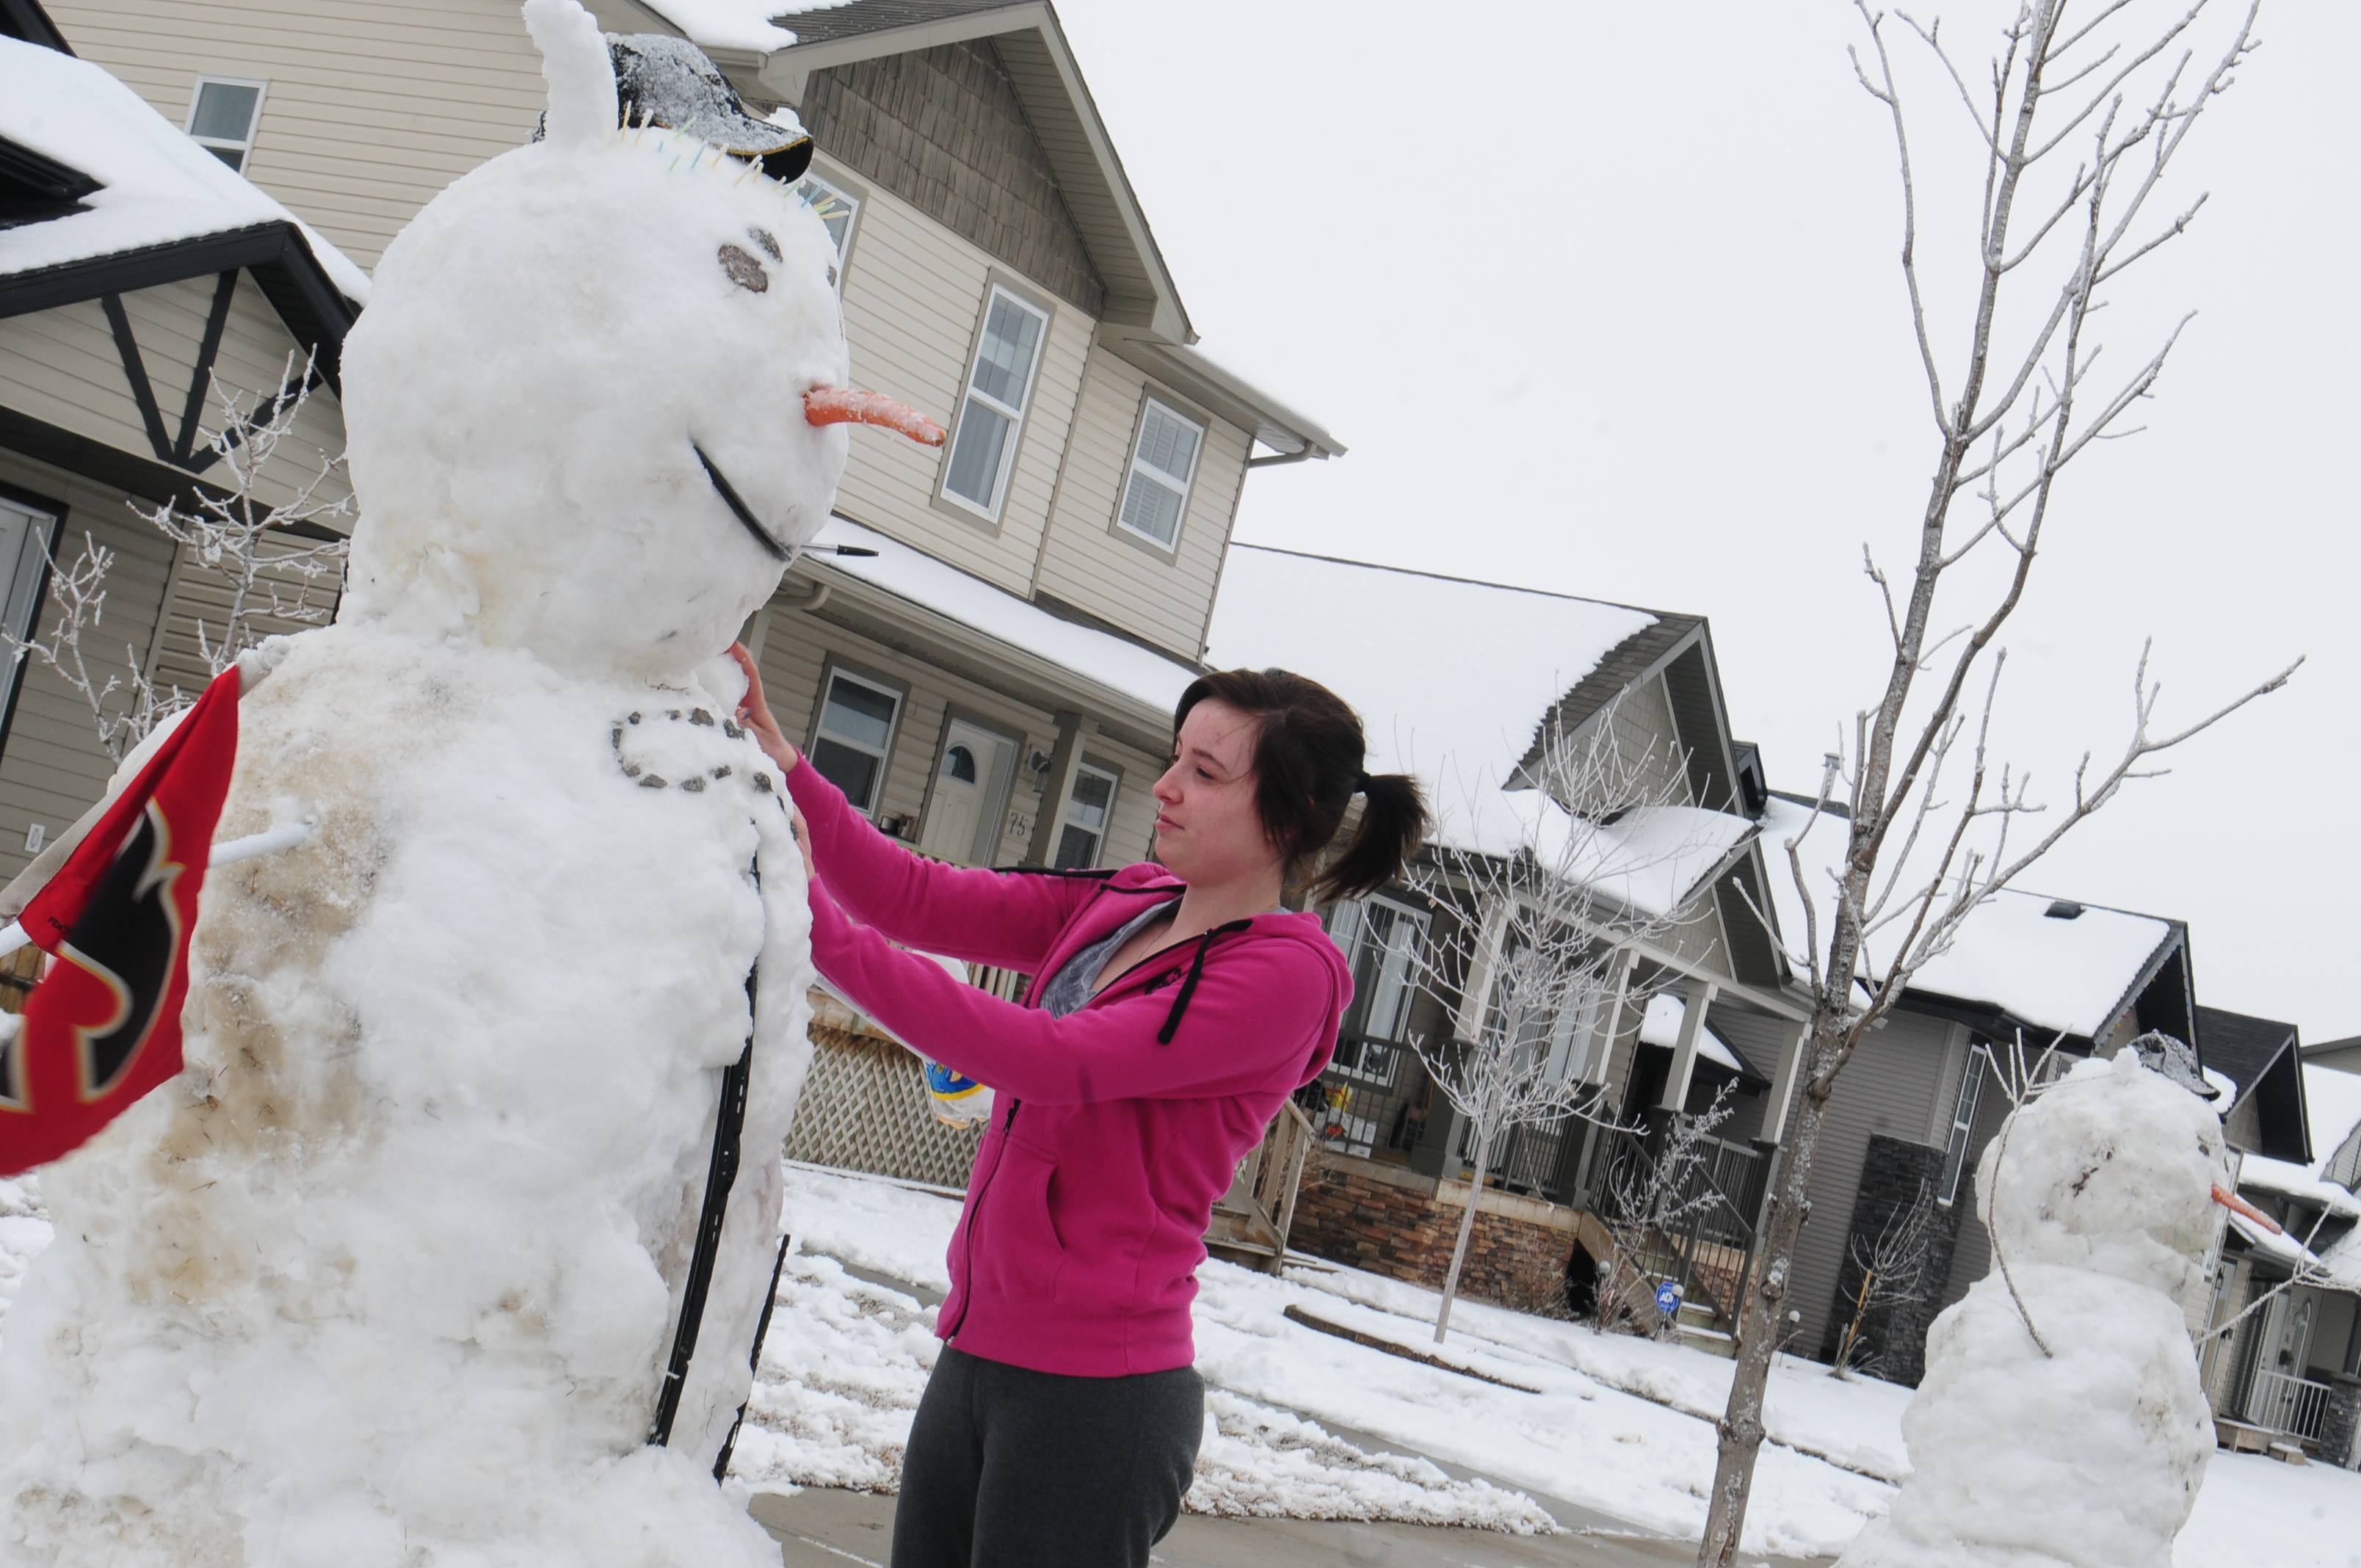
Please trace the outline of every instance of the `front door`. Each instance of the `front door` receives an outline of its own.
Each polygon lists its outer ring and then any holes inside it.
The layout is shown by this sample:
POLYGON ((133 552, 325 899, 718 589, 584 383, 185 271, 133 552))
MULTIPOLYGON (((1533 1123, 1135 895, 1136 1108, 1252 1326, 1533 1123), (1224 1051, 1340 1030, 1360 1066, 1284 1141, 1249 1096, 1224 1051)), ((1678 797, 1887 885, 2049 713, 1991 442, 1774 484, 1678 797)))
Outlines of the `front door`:
POLYGON ((949 719, 932 782, 918 848, 928 856, 962 864, 988 863, 996 849, 1016 750, 1013 740, 961 719, 949 719))

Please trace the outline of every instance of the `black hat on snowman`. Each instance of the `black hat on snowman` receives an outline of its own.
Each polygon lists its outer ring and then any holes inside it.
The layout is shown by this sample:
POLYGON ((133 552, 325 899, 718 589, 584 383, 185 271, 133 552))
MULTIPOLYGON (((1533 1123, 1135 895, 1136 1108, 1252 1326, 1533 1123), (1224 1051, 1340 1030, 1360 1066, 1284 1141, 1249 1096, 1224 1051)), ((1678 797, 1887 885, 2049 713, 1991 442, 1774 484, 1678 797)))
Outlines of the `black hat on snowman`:
MULTIPOLYGON (((684 38, 662 34, 606 34, 623 125, 651 125, 697 137, 734 156, 758 160, 767 177, 790 184, 801 179, 813 159, 813 140, 789 110, 782 109, 767 119, 752 114, 724 75, 700 49, 684 38)), ((545 114, 532 139, 544 138, 545 114)))

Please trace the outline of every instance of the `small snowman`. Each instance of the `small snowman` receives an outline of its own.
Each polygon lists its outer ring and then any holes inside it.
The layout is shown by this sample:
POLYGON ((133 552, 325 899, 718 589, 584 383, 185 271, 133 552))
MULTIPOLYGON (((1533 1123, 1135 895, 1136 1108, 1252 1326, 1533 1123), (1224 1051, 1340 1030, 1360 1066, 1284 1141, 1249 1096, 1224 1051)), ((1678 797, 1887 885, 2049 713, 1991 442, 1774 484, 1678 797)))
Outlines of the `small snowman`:
POLYGON ((1982 1155, 1975 1185, 1978 1211, 2004 1262, 1936 1321, 1928 1334, 1926 1376, 1902 1419, 1913 1467, 1886 1518, 1870 1524, 1839 1560, 1840 1568, 2169 1568, 2174 1540, 2193 1506, 2214 1437, 2183 1307, 2219 1228, 2216 1203, 2235 1203, 2220 1117, 2199 1095, 2211 1095, 2180 1043, 2149 1036, 2109 1059, 2088 1058, 2010 1116, 1982 1155))
POLYGON ((853 418, 924 428, 907 411, 851 391, 829 240, 819 219, 728 136, 735 107, 707 124, 623 113, 608 41, 575 0, 526 0, 551 89, 544 138, 486 163, 430 203, 388 250, 343 362, 350 461, 362 515, 338 622, 271 650, 276 669, 246 697, 223 839, 298 820, 313 828, 302 847, 215 872, 194 940, 183 1071, 42 1177, 58 1231, 13 1306, 0 1355, 0 1562, 52 1568, 775 1568, 778 1552, 713 1475, 751 1387, 750 1354, 774 1265, 780 1147, 808 1063, 807 894, 776 770, 732 718, 741 685, 713 663, 829 514, 853 418), (720 1157, 734 1121, 740 1169, 720 1157))

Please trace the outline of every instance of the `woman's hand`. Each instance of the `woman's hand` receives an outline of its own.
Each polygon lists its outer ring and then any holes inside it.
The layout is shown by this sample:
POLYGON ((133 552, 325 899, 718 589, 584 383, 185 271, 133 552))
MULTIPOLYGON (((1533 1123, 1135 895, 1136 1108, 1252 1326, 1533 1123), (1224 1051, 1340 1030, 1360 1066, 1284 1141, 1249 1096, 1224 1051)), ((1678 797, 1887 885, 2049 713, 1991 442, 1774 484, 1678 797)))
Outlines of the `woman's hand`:
POLYGON ((754 659, 742 644, 733 643, 729 653, 747 678, 747 690, 738 707, 736 718, 750 730, 763 751, 785 771, 792 771, 801 762, 798 750, 786 740, 765 700, 761 676, 754 659))

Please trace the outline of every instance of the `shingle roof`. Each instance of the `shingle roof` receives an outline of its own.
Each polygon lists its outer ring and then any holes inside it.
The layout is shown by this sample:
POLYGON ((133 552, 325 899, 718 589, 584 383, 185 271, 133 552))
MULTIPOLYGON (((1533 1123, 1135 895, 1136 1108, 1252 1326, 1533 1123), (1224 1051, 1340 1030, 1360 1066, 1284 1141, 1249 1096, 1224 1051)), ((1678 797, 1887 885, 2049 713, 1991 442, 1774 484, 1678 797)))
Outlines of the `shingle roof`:
POLYGON ((2250 1089, 2297 1036, 2297 1025, 2201 1004, 2197 1009, 2202 1052, 2205 1065, 2227 1075, 2238 1084, 2242 1093, 2250 1089))
POLYGON ((2197 1009, 2200 1054, 2205 1065, 2235 1081, 2240 1101, 2253 1100, 2257 1107, 2261 1155, 2296 1164, 2308 1164, 2329 1150, 2314 1150, 2311 1137, 2296 1025, 2200 1004, 2197 1009))

